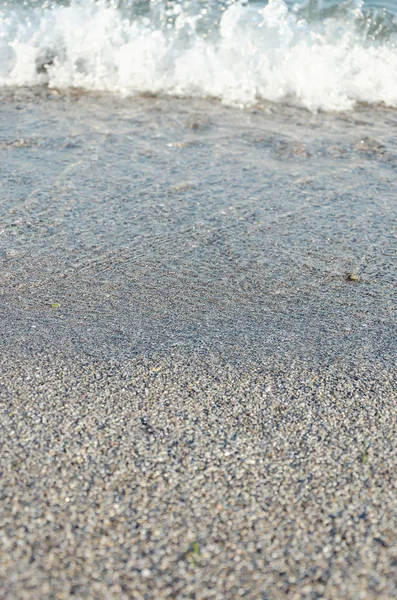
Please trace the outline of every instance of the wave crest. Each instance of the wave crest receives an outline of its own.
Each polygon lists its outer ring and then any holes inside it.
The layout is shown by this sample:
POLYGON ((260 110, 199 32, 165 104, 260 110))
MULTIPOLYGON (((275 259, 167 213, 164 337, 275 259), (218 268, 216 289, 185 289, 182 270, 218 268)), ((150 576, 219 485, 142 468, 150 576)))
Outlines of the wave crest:
POLYGON ((394 34, 376 37, 370 27, 362 28, 363 12, 357 5, 345 8, 343 15, 336 13, 312 21, 302 16, 302 11, 289 8, 283 0, 271 0, 266 6, 239 2, 222 6, 216 20, 209 21, 205 5, 153 2, 131 14, 121 6, 104 1, 83 0, 45 8, 0 10, 0 85, 29 85, 46 84, 55 88, 75 87, 131 95, 142 93, 216 97, 229 104, 248 105, 264 100, 295 103, 312 110, 348 110, 359 101, 397 107, 397 58, 394 34))

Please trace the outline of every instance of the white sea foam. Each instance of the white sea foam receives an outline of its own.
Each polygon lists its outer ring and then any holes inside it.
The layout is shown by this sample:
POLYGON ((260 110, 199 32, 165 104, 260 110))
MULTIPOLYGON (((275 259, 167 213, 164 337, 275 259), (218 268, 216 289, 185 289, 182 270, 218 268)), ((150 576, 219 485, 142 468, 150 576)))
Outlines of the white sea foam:
POLYGON ((397 54, 395 40, 391 34, 385 39, 372 39, 356 26, 360 16, 360 7, 346 11, 344 15, 308 22, 281 0, 271 0, 266 6, 255 4, 246 6, 238 2, 226 8, 220 18, 216 32, 204 36, 198 25, 204 13, 185 9, 183 4, 174 3, 172 10, 172 25, 158 14, 161 6, 142 16, 127 17, 125 11, 105 1, 83 0, 65 6, 54 5, 50 8, 20 9, 0 8, 0 85, 27 85, 46 84, 55 88, 77 87, 89 90, 104 90, 127 95, 143 93, 216 97, 229 104, 249 105, 262 100, 297 103, 311 110, 344 110, 352 108, 356 102, 380 103, 397 108, 397 54))

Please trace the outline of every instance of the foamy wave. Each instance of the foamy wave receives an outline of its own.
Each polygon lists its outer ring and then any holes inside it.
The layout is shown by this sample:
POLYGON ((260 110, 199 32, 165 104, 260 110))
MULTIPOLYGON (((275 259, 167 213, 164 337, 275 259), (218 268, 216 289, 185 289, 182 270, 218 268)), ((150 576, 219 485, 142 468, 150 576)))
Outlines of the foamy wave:
POLYGON ((83 0, 69 5, 23 11, 0 9, 0 85, 29 85, 46 84, 54 88, 78 87, 88 90, 102 90, 128 95, 144 93, 216 97, 229 104, 250 105, 263 99, 278 102, 293 102, 313 110, 344 110, 352 108, 356 102, 380 103, 397 108, 397 54, 394 39, 370 40, 356 25, 358 8, 346 13, 343 18, 333 17, 311 23, 301 18, 281 0, 271 0, 267 6, 233 4, 223 12, 216 32, 205 36, 196 27, 203 13, 184 10, 181 4, 175 3, 172 12, 172 26, 149 14, 134 18, 127 18, 121 9, 104 1, 83 0))

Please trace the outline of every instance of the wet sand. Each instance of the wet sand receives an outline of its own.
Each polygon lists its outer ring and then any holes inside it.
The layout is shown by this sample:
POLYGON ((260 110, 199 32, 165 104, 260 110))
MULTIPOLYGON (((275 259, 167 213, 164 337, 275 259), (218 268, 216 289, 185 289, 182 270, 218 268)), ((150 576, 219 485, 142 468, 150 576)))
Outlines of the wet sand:
POLYGON ((362 108, 348 115, 313 115, 293 108, 265 106, 247 110, 227 109, 214 102, 158 99, 118 100, 104 96, 61 95, 44 90, 3 92, 0 114, 1 189, 0 282, 1 513, 0 598, 117 598, 388 599, 397 597, 396 500, 395 247, 397 146, 392 132, 397 120, 393 111, 362 108))

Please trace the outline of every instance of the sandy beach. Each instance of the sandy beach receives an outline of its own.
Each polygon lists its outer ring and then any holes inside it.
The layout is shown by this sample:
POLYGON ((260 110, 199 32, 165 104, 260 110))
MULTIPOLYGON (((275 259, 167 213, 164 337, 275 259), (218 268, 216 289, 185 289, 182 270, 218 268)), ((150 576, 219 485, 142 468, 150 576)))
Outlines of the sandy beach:
POLYGON ((380 367, 347 369, 341 363, 318 370, 270 361, 267 368, 237 367, 212 358, 155 357, 118 362, 67 359, 54 355, 1 361, 1 464, 2 477, 0 574, 3 598, 42 599, 256 598, 388 599, 396 597, 396 450, 396 377, 380 367))
POLYGON ((242 110, 211 101, 158 98, 116 99, 112 96, 37 90, 2 90, 0 113, 1 234, 0 239, 0 485, 0 598, 16 600, 78 599, 85 600, 220 599, 284 600, 390 600, 397 597, 396 308, 396 155, 396 111, 363 107, 342 115, 312 114, 294 107, 265 105, 242 110))

